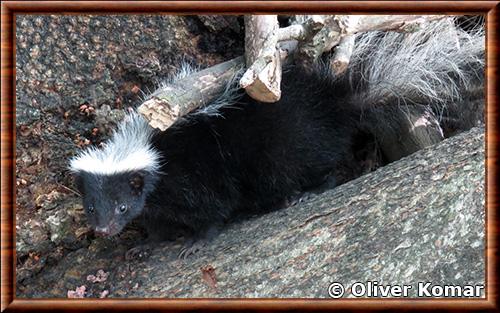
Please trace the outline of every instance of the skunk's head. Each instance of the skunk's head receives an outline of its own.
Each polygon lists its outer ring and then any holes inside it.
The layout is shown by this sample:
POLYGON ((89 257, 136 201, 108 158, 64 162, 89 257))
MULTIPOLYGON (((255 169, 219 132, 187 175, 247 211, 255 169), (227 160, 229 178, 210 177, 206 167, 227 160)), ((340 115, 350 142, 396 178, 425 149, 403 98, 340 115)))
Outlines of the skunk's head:
POLYGON ((111 174, 107 175, 97 174, 83 171, 76 173, 76 185, 82 194, 83 200, 83 204, 89 224, 94 228, 95 232, 103 235, 110 236, 114 235, 120 232, 125 226, 129 222, 140 214, 144 207, 147 195, 153 190, 156 179, 156 175, 147 171, 141 170, 111 174))
POLYGON ((84 207, 89 222, 96 232, 105 235, 111 236, 120 232, 126 224, 141 213, 144 207, 148 194, 154 190, 158 177, 159 161, 160 157, 157 151, 153 149, 150 142, 153 130, 148 126, 146 121, 136 113, 131 113, 123 122, 103 149, 89 148, 81 152, 70 161, 70 169, 74 173, 77 187, 82 194, 84 207))

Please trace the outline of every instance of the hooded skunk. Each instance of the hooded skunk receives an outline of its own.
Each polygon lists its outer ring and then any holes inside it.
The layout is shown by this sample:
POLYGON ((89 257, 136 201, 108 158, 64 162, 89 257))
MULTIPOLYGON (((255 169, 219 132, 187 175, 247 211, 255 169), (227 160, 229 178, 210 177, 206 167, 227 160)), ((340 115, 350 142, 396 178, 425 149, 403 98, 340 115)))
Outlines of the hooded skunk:
POLYGON ((436 22, 421 31, 409 34, 372 32, 358 36, 348 71, 340 76, 333 75, 320 66, 314 71, 305 71, 299 66, 290 66, 283 72, 281 100, 273 104, 262 104, 245 95, 238 98, 229 97, 228 105, 221 107, 218 100, 216 113, 192 114, 164 132, 153 130, 141 116, 134 112, 130 113, 103 149, 90 148, 80 152, 71 160, 70 169, 75 173, 77 186, 82 193, 84 206, 90 223, 97 232, 107 235, 116 235, 134 218, 142 216, 149 235, 160 240, 173 227, 182 227, 191 231, 193 238, 182 252, 186 256, 196 251, 218 226, 236 213, 260 213, 278 208, 290 197, 328 181, 343 181, 342 173, 351 172, 356 168, 354 143, 356 136, 364 132, 376 136, 374 129, 393 122, 390 112, 396 108, 403 110, 410 106, 426 108, 441 121, 463 119, 460 108, 483 83, 484 35, 478 30, 467 32, 457 27, 449 19, 436 22))

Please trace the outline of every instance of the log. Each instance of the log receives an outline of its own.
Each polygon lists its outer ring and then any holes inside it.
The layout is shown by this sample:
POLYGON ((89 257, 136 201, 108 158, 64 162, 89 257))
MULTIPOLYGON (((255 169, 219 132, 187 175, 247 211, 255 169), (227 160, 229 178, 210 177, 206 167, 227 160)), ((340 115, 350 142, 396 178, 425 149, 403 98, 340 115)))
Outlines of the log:
POLYGON ((446 15, 366 15, 360 17, 357 23, 347 23, 344 28, 347 34, 348 35, 361 32, 376 31, 388 31, 409 32, 413 32, 426 26, 429 22, 449 17, 446 15))
POLYGON ((170 85, 164 86, 154 93, 151 99, 145 102, 138 107, 138 112, 145 116, 151 126, 159 129, 163 131, 175 123, 179 118, 198 108, 208 103, 225 89, 229 80, 236 76, 243 66, 243 57, 238 57, 228 61, 208 68, 176 81, 170 85))

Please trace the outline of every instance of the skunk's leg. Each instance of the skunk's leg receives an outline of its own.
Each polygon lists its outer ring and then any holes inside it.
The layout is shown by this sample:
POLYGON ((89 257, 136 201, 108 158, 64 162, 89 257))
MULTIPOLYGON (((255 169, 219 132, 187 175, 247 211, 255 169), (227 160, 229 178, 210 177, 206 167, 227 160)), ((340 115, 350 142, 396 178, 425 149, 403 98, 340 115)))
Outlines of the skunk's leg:
POLYGON ((218 224, 214 224, 201 231, 196 232, 192 237, 187 239, 184 245, 181 249, 179 253, 178 258, 185 259, 201 250, 208 243, 217 236, 220 231, 221 226, 218 224))

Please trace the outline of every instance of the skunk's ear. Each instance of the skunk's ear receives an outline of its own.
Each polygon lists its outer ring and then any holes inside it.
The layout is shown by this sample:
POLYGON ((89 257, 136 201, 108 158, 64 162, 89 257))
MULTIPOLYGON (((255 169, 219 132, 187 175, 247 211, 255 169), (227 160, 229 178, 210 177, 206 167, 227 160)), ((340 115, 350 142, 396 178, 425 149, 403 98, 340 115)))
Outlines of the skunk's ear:
POLYGON ((129 179, 129 184, 134 195, 139 195, 142 193, 144 185, 144 173, 140 172, 136 172, 132 174, 130 180, 129 179))

